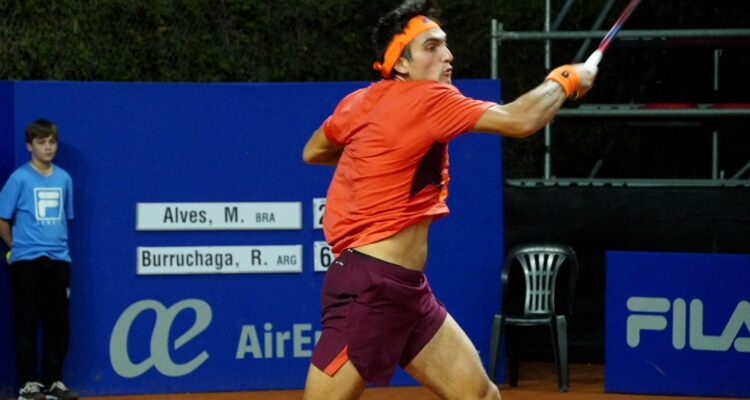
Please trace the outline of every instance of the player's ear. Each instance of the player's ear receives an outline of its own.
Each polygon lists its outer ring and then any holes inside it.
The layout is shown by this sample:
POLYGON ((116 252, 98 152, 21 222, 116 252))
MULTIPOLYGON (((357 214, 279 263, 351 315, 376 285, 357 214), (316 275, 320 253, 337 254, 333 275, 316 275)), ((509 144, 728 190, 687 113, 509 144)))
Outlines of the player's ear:
POLYGON ((398 61, 396 63, 393 68, 393 72, 394 71, 402 75, 408 75, 410 61, 404 57, 399 57, 398 61))

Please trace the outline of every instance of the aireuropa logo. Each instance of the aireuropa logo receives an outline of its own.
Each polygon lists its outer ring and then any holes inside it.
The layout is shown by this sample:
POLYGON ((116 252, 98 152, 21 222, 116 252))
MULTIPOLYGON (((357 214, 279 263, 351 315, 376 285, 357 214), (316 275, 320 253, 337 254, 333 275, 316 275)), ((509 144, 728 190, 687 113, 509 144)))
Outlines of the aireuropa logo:
POLYGON ((672 332, 672 344, 675 350, 682 350, 686 345, 686 338, 691 349, 705 351, 727 351, 733 346, 736 351, 750 354, 750 337, 739 337, 743 325, 750 331, 750 302, 742 300, 738 303, 728 321, 723 328, 721 335, 704 335, 704 311, 703 302, 699 299, 690 300, 690 311, 688 320, 687 303, 683 298, 677 298, 670 302, 669 298, 657 297, 640 297, 634 296, 627 299, 627 307, 631 314, 627 319, 626 328, 626 340, 629 347, 634 348, 640 345, 642 331, 665 331, 669 323, 666 316, 671 310, 672 332))
POLYGON ((34 188, 34 194, 35 216, 37 221, 42 222, 51 222, 61 220, 62 214, 63 197, 61 188, 34 188))
POLYGON ((168 308, 158 301, 149 299, 135 302, 125 310, 118 319, 113 329, 110 340, 110 359, 112 366, 116 373, 125 378, 133 378, 141 375, 154 366, 164 376, 177 377, 186 375, 194 371, 210 357, 205 350, 186 363, 178 364, 174 362, 170 353, 170 349, 178 349, 194 338, 208 327, 212 319, 212 310, 206 302, 198 299, 185 299, 168 308), (156 317, 150 340, 150 355, 145 359, 139 362, 134 362, 131 358, 128 349, 128 339, 132 325, 136 318, 145 311, 153 311, 156 317), (174 320, 181 312, 192 308, 195 314, 195 320, 191 328, 177 338, 173 344, 169 342, 170 334, 174 320))

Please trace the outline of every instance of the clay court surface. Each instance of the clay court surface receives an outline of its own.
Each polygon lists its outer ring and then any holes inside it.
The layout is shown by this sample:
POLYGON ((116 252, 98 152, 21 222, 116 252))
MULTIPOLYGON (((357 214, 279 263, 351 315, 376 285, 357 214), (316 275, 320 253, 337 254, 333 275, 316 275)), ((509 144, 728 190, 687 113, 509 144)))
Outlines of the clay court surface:
MULTIPOLYGON (((519 375, 519 386, 512 388, 505 385, 499 385, 503 400, 528 400, 535 399, 555 400, 559 399, 574 400, 685 400, 689 399, 702 400, 727 400, 732 398, 722 397, 693 397, 615 394, 604 394, 604 369, 602 365, 594 365, 574 364, 570 365, 570 392, 558 393, 553 363, 522 363, 519 375)), ((174 394, 104 397, 86 397, 87 400, 297 400, 302 398, 302 390, 280 391, 233 392, 217 393, 174 394)), ((426 389, 419 387, 398 387, 394 388, 368 388, 361 399, 366 400, 439 400, 439 398, 426 389)))

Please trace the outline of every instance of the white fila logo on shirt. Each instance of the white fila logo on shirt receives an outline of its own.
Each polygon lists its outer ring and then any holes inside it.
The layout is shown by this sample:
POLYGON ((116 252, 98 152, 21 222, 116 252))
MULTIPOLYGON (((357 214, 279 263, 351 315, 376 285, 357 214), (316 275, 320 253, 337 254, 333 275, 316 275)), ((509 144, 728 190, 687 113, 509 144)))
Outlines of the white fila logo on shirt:
POLYGON ((46 188, 34 188, 34 192, 35 216, 37 221, 57 221, 61 220, 63 214, 62 209, 63 201, 62 188, 46 188))

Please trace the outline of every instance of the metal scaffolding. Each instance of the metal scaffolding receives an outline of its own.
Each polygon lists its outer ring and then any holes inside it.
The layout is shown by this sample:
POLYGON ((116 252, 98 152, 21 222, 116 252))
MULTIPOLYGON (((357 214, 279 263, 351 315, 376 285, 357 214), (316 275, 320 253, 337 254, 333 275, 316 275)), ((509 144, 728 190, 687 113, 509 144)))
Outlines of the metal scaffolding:
MULTIPOLYGON (((579 49, 576 59, 581 60, 592 39, 602 38, 608 33, 599 29, 604 19, 612 7, 614 0, 608 0, 590 31, 557 31, 574 0, 567 0, 559 12, 554 22, 550 24, 550 0, 546 0, 545 31, 505 31, 502 24, 495 19, 491 20, 491 79, 498 79, 498 50, 503 41, 545 41, 545 67, 548 71, 551 67, 551 40, 575 40, 586 39, 579 49)), ((628 118, 688 118, 692 119, 719 118, 750 118, 750 108, 736 107, 725 108, 715 104, 697 104, 687 108, 651 108, 643 104, 586 104, 574 109, 561 109, 556 117, 576 117, 580 118, 593 117, 628 118)), ((662 40, 673 38, 739 38, 750 39, 750 29, 697 29, 685 30, 675 29, 671 30, 623 30, 618 34, 619 39, 662 40)), ((551 128, 549 123, 545 128, 544 180, 560 184, 560 180, 553 179, 551 171, 551 128)), ((711 179, 726 182, 719 171, 718 154, 718 130, 712 131, 712 164, 711 179)), ((714 54, 714 92, 719 90, 719 63, 720 49, 715 49, 714 54)), ((749 162, 729 179, 734 180, 739 179, 750 170, 749 162)), ((588 177, 594 178, 601 164, 601 159, 588 177)))
MULTIPOLYGON (((672 38, 711 38, 744 37, 750 36, 750 29, 689 29, 687 30, 623 30, 618 33, 618 39, 643 39, 660 40, 672 38)), ((515 31, 506 31, 502 30, 502 25, 493 19, 493 24, 496 34, 492 36, 496 42, 507 40, 535 40, 580 39, 591 39, 602 38, 606 35, 607 31, 600 30, 594 31, 552 31, 548 32, 532 31, 523 32, 515 31)))

